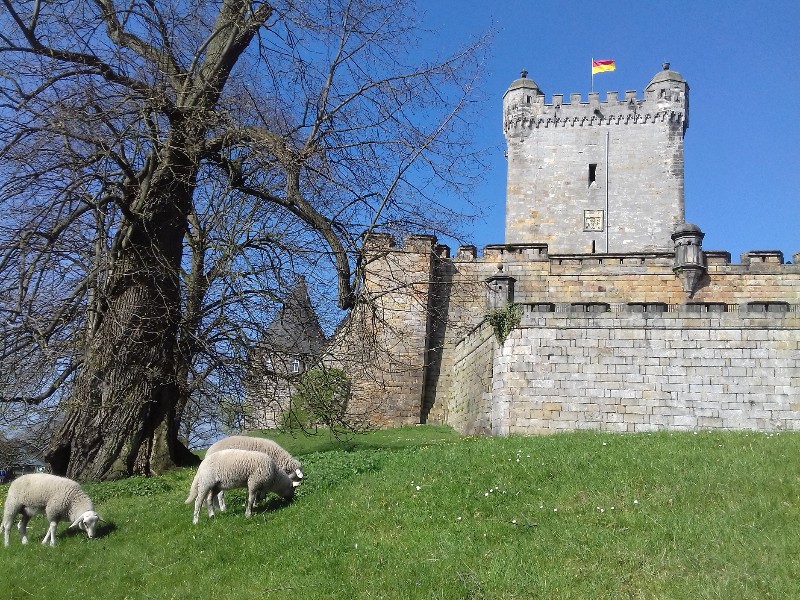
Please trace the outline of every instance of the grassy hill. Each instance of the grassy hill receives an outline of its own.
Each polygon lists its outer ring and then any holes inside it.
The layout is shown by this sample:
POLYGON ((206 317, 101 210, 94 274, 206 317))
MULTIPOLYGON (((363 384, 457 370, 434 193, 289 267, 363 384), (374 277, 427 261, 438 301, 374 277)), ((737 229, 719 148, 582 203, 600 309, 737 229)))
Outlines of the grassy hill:
POLYGON ((691 598, 752 599, 800 598, 800 434, 726 433, 712 432, 620 435, 583 432, 540 437, 462 438, 446 428, 426 426, 375 432, 357 438, 346 448, 324 436, 309 438, 280 437, 279 442, 302 459, 307 478, 292 504, 272 499, 250 519, 244 519, 244 490, 228 492, 228 511, 210 520, 203 510, 198 526, 191 524, 192 507, 183 503, 195 470, 179 470, 164 476, 85 485, 107 523, 93 541, 61 524, 55 549, 39 544, 47 528, 43 517, 35 517, 28 528, 32 543, 22 547, 14 530, 9 548, 0 548, 0 598, 100 598, 231 598, 489 598, 691 598))

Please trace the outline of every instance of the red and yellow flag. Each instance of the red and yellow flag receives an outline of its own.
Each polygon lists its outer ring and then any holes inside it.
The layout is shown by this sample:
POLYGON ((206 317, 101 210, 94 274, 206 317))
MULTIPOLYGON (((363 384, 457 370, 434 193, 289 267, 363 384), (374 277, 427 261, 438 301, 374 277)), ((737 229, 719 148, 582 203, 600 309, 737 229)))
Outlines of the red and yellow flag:
POLYGON ((600 72, 612 71, 616 68, 614 60, 592 60, 592 73, 593 75, 600 72))

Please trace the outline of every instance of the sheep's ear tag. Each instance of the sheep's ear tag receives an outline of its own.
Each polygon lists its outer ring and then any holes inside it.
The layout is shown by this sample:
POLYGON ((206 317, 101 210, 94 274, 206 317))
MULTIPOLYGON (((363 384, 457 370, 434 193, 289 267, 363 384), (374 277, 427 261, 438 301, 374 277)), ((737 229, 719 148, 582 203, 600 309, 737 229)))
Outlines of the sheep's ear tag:
POLYGON ((298 478, 302 479, 304 476, 303 472, 298 468, 297 470, 296 468, 296 473, 298 477, 298 478))
POLYGON ((301 485, 301 483, 297 481, 292 481, 292 483, 293 487, 297 487, 301 485))

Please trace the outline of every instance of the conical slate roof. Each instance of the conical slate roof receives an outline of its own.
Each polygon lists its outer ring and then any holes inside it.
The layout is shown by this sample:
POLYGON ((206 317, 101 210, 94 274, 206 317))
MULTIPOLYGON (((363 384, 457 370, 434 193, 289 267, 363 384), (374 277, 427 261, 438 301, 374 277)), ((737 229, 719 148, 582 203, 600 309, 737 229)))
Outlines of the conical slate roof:
POLYGON ((326 340, 317 315, 311 303, 304 278, 301 277, 291 292, 286 298, 283 306, 268 327, 264 342, 265 347, 271 352, 289 355, 306 356, 318 356, 325 344, 326 340))

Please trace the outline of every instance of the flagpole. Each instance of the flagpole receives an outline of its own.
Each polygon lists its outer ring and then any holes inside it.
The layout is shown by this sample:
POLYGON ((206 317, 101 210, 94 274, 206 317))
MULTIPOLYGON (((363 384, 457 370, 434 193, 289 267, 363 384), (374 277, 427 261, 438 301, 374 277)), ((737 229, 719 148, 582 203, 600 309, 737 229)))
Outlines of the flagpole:
POLYGON ((592 57, 591 59, 590 67, 591 77, 591 92, 593 92, 593 85, 594 67, 593 69, 594 61, 592 57))
POLYGON ((609 158, 610 128, 606 128, 606 144, 605 152, 606 156, 605 175, 606 208, 605 214, 606 236, 606 254, 610 253, 609 252, 610 228, 609 217, 610 202, 609 197, 609 169, 610 171, 609 158))

